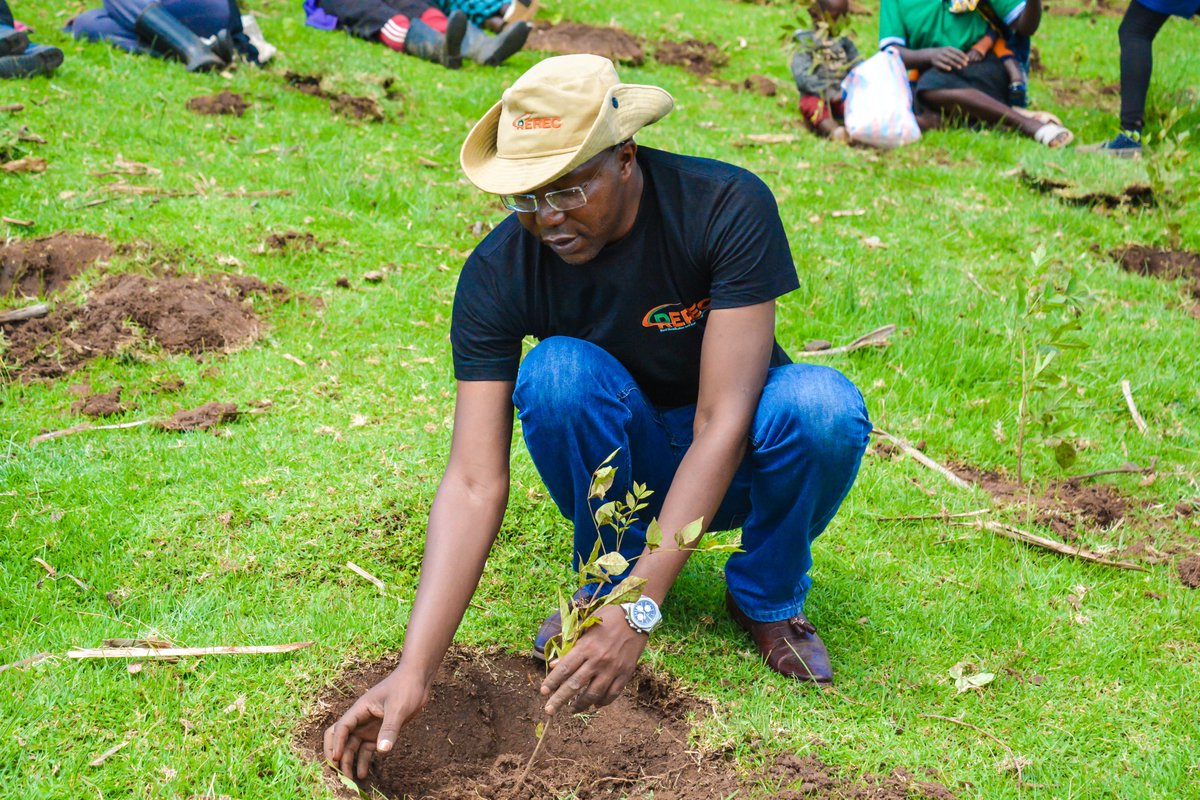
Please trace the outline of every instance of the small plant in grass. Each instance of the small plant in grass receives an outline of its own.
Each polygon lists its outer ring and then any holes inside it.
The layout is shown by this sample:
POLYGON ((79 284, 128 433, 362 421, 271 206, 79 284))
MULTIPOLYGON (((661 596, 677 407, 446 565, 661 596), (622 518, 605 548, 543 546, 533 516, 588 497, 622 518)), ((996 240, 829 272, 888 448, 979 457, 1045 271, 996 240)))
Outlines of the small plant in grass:
POLYGON ((1015 448, 1018 481, 1024 482, 1026 446, 1031 436, 1036 435, 1042 443, 1053 450, 1056 462, 1064 469, 1076 461, 1077 454, 1070 428, 1074 420, 1076 383, 1060 369, 1066 364, 1064 354, 1084 349, 1087 345, 1077 337, 1085 298, 1076 276, 1069 269, 1064 277, 1052 274, 1054 265, 1047 256, 1044 247, 1039 247, 1032 255, 1032 269, 1017 276, 1014 298, 1014 313, 1010 330, 1019 372, 1019 394, 1015 448))
POLYGON ((1155 135, 1153 145, 1147 148, 1146 168, 1156 204, 1162 214, 1169 238, 1169 246, 1177 250, 1182 244, 1182 235, 1188 212, 1200 198, 1200 161, 1189 146, 1190 130, 1175 131, 1184 113, 1178 108, 1173 108, 1168 114, 1161 127, 1155 135))
MULTIPOLYGON (((547 642, 545 650, 547 665, 568 654, 587 629, 602 622, 597 613, 605 607, 636 601, 641 595, 646 579, 628 575, 609 591, 602 591, 618 576, 626 572, 640 556, 627 559, 619 552, 624 536, 639 519, 638 512, 648 507, 645 500, 654 493, 645 485, 635 481, 623 500, 610 500, 598 506, 591 519, 598 535, 589 557, 580 564, 573 581, 575 589, 569 596, 561 588, 558 593, 558 609, 562 623, 562 631, 547 642), (606 525, 615 533, 612 551, 605 549, 602 531, 606 525)), ((686 525, 674 534, 679 549, 691 552, 737 552, 740 548, 736 543, 708 542, 701 545, 696 542, 703 530, 703 517, 686 525)), ((612 452, 592 473, 588 499, 604 500, 613 484, 617 468, 610 463, 621 450, 612 452)), ((516 786, 522 786, 549 729, 549 722, 538 722, 535 731, 537 743, 516 786)), ((662 545, 664 533, 656 518, 652 518, 646 529, 646 551, 650 553, 662 545)))

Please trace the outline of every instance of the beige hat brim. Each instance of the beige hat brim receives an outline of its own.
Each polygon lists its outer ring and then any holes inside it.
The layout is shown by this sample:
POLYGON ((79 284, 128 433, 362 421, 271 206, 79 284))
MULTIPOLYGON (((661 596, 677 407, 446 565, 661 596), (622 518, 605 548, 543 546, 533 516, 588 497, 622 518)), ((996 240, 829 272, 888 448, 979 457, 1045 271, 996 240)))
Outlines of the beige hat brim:
POLYGON ((466 138, 460 152, 460 163, 469 180, 481 190, 495 194, 515 194, 528 192, 553 181, 574 169, 605 149, 629 138, 640 129, 659 120, 672 110, 674 102, 670 94, 659 87, 634 84, 619 84, 609 89, 601 107, 608 110, 614 97, 618 104, 612 113, 600 113, 578 149, 542 156, 504 157, 497 152, 497 135, 503 101, 497 102, 476 124, 466 138))

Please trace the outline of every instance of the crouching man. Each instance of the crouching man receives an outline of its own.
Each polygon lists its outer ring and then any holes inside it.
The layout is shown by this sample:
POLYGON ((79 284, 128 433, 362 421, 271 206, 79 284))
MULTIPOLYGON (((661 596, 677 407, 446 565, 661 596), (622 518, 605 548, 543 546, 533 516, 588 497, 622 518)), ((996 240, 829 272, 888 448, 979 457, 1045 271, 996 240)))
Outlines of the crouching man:
MULTIPOLYGON (((797 275, 774 198, 760 178, 729 164, 638 147, 632 137, 670 112, 674 100, 661 88, 621 83, 610 61, 593 55, 544 59, 515 82, 470 132, 459 156, 468 179, 514 212, 479 244, 461 271, 450 335, 458 389, 450 458, 430 513, 423 565, 400 664, 325 733, 325 755, 346 773, 364 778, 372 756, 392 749, 400 729, 427 702, 433 678, 468 605, 500 527, 509 492, 509 453, 515 406, 528 450, 558 508, 573 524, 576 565, 590 556, 597 536, 588 497, 592 471, 617 449, 612 497, 623 498, 635 479, 654 490, 640 523, 622 537, 621 552, 645 582, 638 604, 609 605, 541 685, 548 713, 611 703, 632 675, 690 550, 677 545, 674 534, 700 517, 706 530, 742 529, 742 550, 727 560, 727 607, 734 620, 752 636, 769 667, 797 680, 827 682, 833 677, 826 648, 803 613, 813 541, 829 523, 854 481, 871 427, 859 390, 833 368, 793 364, 774 339, 775 299, 797 287, 797 275), (645 554, 645 525, 656 516, 664 532, 663 545, 645 554), (540 341, 521 362, 522 339, 529 334, 540 341)), ((535 648, 557 632, 553 615, 541 628, 535 648)))

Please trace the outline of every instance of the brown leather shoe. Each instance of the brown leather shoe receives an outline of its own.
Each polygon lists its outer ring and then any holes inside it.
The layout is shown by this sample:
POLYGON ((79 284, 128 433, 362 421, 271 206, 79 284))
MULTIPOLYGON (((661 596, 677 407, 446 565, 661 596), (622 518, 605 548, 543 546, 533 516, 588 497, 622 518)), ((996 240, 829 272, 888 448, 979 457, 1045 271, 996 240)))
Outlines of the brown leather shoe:
POLYGON ((832 669, 827 650, 812 624, 801 614, 780 621, 762 622, 750 619, 737 605, 731 594, 727 590, 725 596, 726 606, 730 615, 738 626, 749 633, 769 667, 779 673, 797 680, 832 683, 832 669))

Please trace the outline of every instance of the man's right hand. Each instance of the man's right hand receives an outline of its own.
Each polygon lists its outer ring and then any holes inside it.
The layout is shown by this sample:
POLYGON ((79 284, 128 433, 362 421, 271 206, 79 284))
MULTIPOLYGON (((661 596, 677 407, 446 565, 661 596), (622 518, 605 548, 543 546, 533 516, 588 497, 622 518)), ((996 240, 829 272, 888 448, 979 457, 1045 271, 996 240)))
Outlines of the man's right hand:
POLYGON ((394 745, 401 727, 425 706, 429 695, 428 687, 404 675, 398 669, 369 690, 332 726, 324 733, 324 755, 328 762, 348 776, 360 779, 366 778, 374 753, 387 754, 394 745))
POLYGON ((969 62, 967 55, 960 49, 953 47, 930 48, 929 55, 930 63, 935 67, 944 71, 954 71, 967 66, 969 62))

